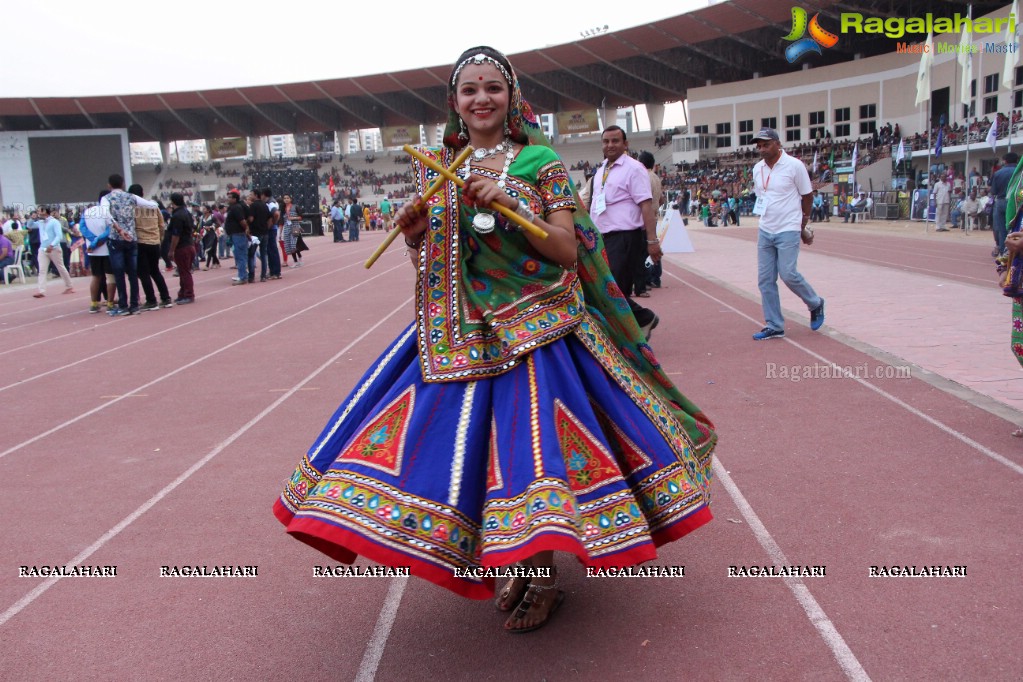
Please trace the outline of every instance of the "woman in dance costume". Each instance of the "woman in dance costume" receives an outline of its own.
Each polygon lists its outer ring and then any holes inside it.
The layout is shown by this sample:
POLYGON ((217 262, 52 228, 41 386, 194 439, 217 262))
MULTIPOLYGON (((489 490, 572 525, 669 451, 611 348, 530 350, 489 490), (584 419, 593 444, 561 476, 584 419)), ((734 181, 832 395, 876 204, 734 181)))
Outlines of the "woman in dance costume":
POLYGON ((656 558, 655 547, 679 538, 711 520, 709 505, 711 455, 716 439, 711 422, 674 387, 655 359, 607 267, 598 230, 577 205, 567 171, 546 140, 505 56, 490 47, 468 49, 456 62, 449 83, 449 119, 442 148, 423 149, 425 155, 448 167, 468 143, 475 150, 460 170, 465 187, 449 182, 425 203, 419 199, 438 174, 418 159, 412 162, 419 194, 396 214, 417 273, 417 318, 371 367, 340 406, 292 476, 273 509, 290 534, 341 562, 353 562, 358 554, 388 566, 412 568, 410 572, 472 599, 495 594, 494 568, 517 564, 521 571, 502 586, 496 607, 512 612, 504 627, 517 634, 542 627, 562 602, 553 552, 567 552, 589 567, 628 567, 656 558), (548 232, 546 240, 524 231, 490 207, 494 201, 548 232))

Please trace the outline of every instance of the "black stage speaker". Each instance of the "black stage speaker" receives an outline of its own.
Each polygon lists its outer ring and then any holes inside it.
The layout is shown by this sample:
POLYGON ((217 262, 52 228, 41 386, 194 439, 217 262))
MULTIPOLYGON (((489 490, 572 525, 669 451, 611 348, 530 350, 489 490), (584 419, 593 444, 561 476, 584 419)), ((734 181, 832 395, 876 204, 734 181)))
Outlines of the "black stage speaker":
POLYGON ((319 197, 316 171, 309 169, 301 170, 269 170, 257 171, 252 174, 253 186, 260 190, 266 187, 270 188, 275 199, 279 201, 286 194, 292 197, 294 205, 300 214, 319 212, 319 197))

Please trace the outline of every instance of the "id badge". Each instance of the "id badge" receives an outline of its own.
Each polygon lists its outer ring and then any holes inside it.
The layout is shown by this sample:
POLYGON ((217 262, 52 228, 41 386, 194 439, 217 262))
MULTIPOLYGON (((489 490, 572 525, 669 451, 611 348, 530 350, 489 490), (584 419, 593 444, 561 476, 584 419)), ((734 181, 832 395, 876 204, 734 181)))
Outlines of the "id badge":
POLYGON ((758 196, 753 207, 752 211, 754 215, 761 216, 765 213, 765 202, 763 196, 758 196))
POLYGON ((594 216, 598 216, 602 214, 606 209, 606 198, 604 192, 595 197, 593 205, 593 210, 592 212, 594 216))

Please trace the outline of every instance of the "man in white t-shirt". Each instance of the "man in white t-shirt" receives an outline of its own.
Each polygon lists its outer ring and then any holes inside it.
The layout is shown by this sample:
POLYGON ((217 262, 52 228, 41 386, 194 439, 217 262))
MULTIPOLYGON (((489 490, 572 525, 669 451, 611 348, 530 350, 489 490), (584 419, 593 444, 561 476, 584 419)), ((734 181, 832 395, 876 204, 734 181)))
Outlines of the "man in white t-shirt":
POLYGON ((777 280, 779 276, 789 289, 803 300, 810 311, 811 329, 818 330, 824 323, 824 301, 796 269, 801 240, 809 246, 813 240, 813 233, 807 228, 812 206, 812 187, 805 164, 782 151, 778 133, 773 129, 764 127, 754 138, 761 160, 754 166, 752 171, 756 201, 753 212, 759 219, 758 256, 758 275, 766 326, 752 337, 756 340, 783 338, 785 334, 777 280))

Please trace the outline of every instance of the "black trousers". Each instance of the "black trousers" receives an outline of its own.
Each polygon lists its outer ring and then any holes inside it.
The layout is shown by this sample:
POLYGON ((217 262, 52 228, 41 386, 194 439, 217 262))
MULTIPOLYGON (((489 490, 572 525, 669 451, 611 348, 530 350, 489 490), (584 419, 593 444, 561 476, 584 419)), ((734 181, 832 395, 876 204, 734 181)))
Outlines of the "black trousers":
POLYGON ((142 289, 145 295, 146 303, 158 303, 153 285, 155 283, 160 296, 159 302, 171 300, 170 294, 161 270, 161 264, 162 250, 161 245, 139 243, 137 260, 138 264, 138 275, 142 289))
POLYGON ((611 272, 619 288, 626 298, 639 325, 643 326, 650 323, 654 316, 654 312, 641 306, 631 298, 636 287, 637 277, 645 276, 645 261, 648 254, 645 229, 639 228, 634 230, 609 232, 602 235, 611 272))

